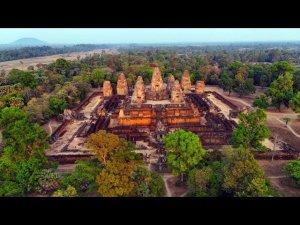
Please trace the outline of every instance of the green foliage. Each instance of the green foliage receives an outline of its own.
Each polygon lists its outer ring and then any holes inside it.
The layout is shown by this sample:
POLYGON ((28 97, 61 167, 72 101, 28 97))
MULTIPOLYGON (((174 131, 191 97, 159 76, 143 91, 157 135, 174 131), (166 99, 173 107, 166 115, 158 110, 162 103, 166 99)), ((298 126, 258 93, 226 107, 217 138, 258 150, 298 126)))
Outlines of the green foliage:
POLYGON ((255 93, 255 88, 253 84, 253 79, 249 78, 248 77, 248 73, 245 67, 243 66, 241 66, 235 75, 235 80, 234 91, 240 95, 240 97, 251 93, 255 93))
POLYGON ((0 197, 20 197, 24 196, 24 191, 20 186, 20 185, 15 182, 11 181, 0 181, 0 197))
POLYGON ((64 109, 66 109, 68 107, 67 102, 63 99, 61 99, 53 97, 49 99, 49 108, 53 113, 54 115, 58 115, 64 111, 64 109))
POLYGON ((35 88, 37 85, 38 84, 32 72, 24 71, 16 69, 12 69, 9 73, 8 78, 9 83, 14 84, 20 83, 24 86, 32 88, 35 88))
POLYGON ((294 93, 300 92, 300 71, 299 69, 297 70, 296 71, 293 76, 293 82, 294 80, 293 89, 294 93))
POLYGON ((271 194, 264 177, 264 173, 255 160, 252 153, 247 149, 242 148, 232 149, 231 148, 223 150, 223 160, 225 164, 224 171, 224 182, 222 186, 227 193, 228 194, 239 197, 255 197, 270 196, 271 194))
POLYGON ((91 76, 91 80, 94 87, 100 87, 98 86, 102 85, 106 75, 105 71, 102 67, 102 69, 99 69, 97 68, 93 70, 91 76))
POLYGON ((201 144, 199 137, 195 134, 191 132, 187 132, 181 129, 180 130, 170 133, 164 137, 163 141, 165 150, 167 151, 167 156, 166 154, 168 165, 175 176, 180 174, 187 173, 194 167, 202 160, 206 153, 201 144))
POLYGON ((268 73, 269 73, 268 69, 264 66, 259 64, 254 64, 256 65, 249 65, 248 68, 248 77, 253 79, 254 86, 255 85, 265 86, 269 84, 268 77, 268 73))
POLYGON ((32 157, 27 160, 24 160, 18 164, 16 171, 16 181, 17 181, 19 185, 21 185, 26 192, 27 192, 31 191, 35 189, 37 185, 37 181, 39 172, 41 169, 42 164, 40 160, 36 158, 32 157))
POLYGON ((138 167, 134 174, 133 178, 136 183, 136 192, 135 196, 142 197, 159 197, 164 196, 164 182, 161 176, 154 172, 150 171, 146 168, 139 166, 141 167, 138 167))
POLYGON ((18 108, 14 107, 7 107, 3 109, 2 108, 0 115, 0 126, 3 128, 8 126, 14 123, 19 120, 25 119, 27 117, 26 113, 18 108))
POLYGON ((224 167, 223 163, 219 161, 215 161, 210 164, 200 169, 194 169, 189 173, 188 184, 189 191, 191 195, 199 197, 217 197, 222 195, 222 191, 221 188, 223 180, 222 168, 224 167))
POLYGON ((37 181, 37 185, 35 189, 37 191, 44 194, 47 193, 52 192, 58 188, 59 184, 59 178, 57 173, 53 172, 53 170, 49 169, 42 169, 38 172, 37 181))
POLYGON ((250 94, 256 93, 255 92, 256 90, 253 84, 253 80, 251 79, 246 79, 240 82, 237 82, 237 84, 235 88, 234 87, 234 91, 240 95, 240 97, 243 96, 250 94))
POLYGON ((268 97, 264 94, 262 94, 258 96, 257 95, 252 104, 255 107, 257 107, 261 109, 267 109, 269 106, 269 101, 268 97))
POLYGON ((192 170, 189 174, 188 182, 189 192, 190 196, 207 197, 220 197, 224 196, 235 197, 263 197, 272 196, 272 191, 266 181, 262 170, 255 160, 252 153, 247 149, 241 147, 236 149, 229 148, 222 150, 221 157, 210 157, 206 165, 205 165, 200 168, 192 170))
POLYGON ((20 157, 15 150, 11 147, 5 147, 2 154, 0 158, 0 182, 1 180, 5 181, 10 180, 15 180, 17 167, 17 163, 15 162, 22 161, 24 157, 20 157))
POLYGON ((284 168, 284 170, 299 186, 300 184, 300 159, 295 159, 297 160, 293 160, 288 163, 287 164, 284 168))
POLYGON ((272 75, 272 76, 271 80, 274 81, 280 77, 278 76, 282 76, 286 74, 286 73, 291 74, 293 74, 295 71, 295 67, 288 62, 286 61, 282 61, 280 62, 276 62, 271 65, 269 69, 272 75))
POLYGON ((37 124, 30 123, 25 119, 16 121, 14 124, 9 125, 3 132, 4 142, 6 146, 10 146, 15 149, 25 157, 23 158, 34 156, 41 159, 45 163, 46 159, 43 152, 48 146, 48 141, 49 141, 47 133, 37 124))
POLYGON ((228 92, 229 96, 230 95, 234 88, 235 83, 233 79, 230 77, 228 73, 224 72, 221 76, 220 79, 220 83, 219 83, 223 90, 227 92, 228 92))
POLYGON ((269 137, 272 134, 266 125, 267 114, 261 109, 257 109, 255 112, 245 113, 241 113, 238 118, 239 118, 239 122, 237 127, 233 130, 232 137, 231 141, 234 146, 239 147, 237 146, 242 146, 246 148, 250 148, 252 147, 258 150, 265 150, 265 148, 261 143, 264 139, 269 137))
POLYGON ((291 120, 291 118, 287 117, 285 117, 281 120, 285 121, 287 127, 288 124, 291 120))
POLYGON ((298 91, 292 98, 289 103, 289 104, 293 110, 294 112, 299 113, 300 113, 300 91, 298 91))
POLYGON ((68 71, 69 73, 70 67, 70 62, 62 58, 60 58, 55 61, 54 68, 55 72, 56 72, 63 75, 67 75, 68 71))
POLYGON ((64 189, 65 188, 69 185, 73 186, 80 193, 87 192, 91 192, 96 190, 100 187, 96 181, 96 177, 102 169, 100 164, 96 161, 77 161, 76 164, 75 171, 70 174, 66 174, 62 179, 60 183, 60 187, 64 189))
POLYGON ((289 107, 290 100, 292 99, 293 95, 293 76, 292 74, 287 72, 288 73, 282 74, 284 75, 279 75, 278 79, 272 82, 270 88, 266 91, 266 95, 272 98, 272 105, 276 107, 280 110, 281 105, 283 104, 287 107, 289 107))
POLYGON ((43 94, 41 98, 32 98, 24 108, 23 108, 26 113, 28 114, 28 118, 31 123, 36 123, 43 124, 51 117, 52 113, 52 112, 49 107, 49 98, 50 96, 46 94, 43 94))
POLYGON ((77 192, 75 188, 69 185, 65 190, 56 190, 58 191, 54 192, 53 197, 76 197, 78 196, 77 192))

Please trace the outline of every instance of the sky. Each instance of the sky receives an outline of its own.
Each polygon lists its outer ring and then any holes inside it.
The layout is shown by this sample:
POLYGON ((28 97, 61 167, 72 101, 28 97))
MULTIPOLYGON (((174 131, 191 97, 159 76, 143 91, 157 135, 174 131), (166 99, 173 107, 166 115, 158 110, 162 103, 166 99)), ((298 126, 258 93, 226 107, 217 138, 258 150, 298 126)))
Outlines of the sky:
POLYGON ((233 28, 211 28, 178 28, 174 29, 166 28, 101 28, 71 28, 14 28, 12 29, 0 28, 0 44, 7 44, 21 38, 36 38, 49 43, 60 44, 83 44, 87 43, 91 44, 130 43, 167 43, 190 42, 238 42, 261 41, 300 41, 300 28, 261 28, 257 29, 251 28, 233 28))

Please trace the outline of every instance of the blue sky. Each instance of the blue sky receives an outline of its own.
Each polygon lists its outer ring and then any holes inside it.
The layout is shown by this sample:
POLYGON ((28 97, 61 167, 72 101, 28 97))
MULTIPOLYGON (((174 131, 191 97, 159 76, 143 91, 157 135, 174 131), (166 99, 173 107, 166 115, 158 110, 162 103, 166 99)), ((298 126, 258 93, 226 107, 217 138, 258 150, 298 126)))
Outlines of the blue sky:
POLYGON ((161 43, 184 42, 234 42, 257 41, 300 41, 300 29, 284 29, 277 28, 273 29, 266 28, 254 29, 239 29, 241 28, 229 29, 220 28, 208 29, 201 28, 193 29, 180 29, 158 28, 144 29, 112 28, 106 29, 102 28, 88 29, 50 28, 46 28, 8 29, 0 28, 0 44, 6 44, 25 37, 33 37, 49 43, 63 43, 67 44, 84 43, 161 43))

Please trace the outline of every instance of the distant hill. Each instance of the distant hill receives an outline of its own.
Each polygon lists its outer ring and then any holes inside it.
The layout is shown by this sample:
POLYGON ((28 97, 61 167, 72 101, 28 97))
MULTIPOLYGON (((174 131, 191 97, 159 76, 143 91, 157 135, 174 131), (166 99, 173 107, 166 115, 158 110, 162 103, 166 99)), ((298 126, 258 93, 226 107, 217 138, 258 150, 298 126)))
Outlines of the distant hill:
POLYGON ((9 45, 14 46, 30 47, 39 46, 43 46, 48 45, 47 43, 38 39, 34 38, 23 38, 19 39, 9 44, 9 45))

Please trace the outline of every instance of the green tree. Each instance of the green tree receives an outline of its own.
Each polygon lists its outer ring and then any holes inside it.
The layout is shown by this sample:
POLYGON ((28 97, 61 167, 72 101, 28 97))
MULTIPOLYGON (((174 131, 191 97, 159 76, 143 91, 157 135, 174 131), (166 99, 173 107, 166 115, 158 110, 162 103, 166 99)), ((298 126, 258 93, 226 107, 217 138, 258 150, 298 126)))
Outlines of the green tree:
POLYGON ((58 190, 53 193, 53 197, 76 197, 78 196, 77 192, 75 188, 69 185, 65 190, 58 190))
POLYGON ((63 99, 53 97, 49 99, 49 108, 53 113, 54 115, 58 115, 64 111, 68 106, 67 102, 63 99))
POLYGON ((40 97, 42 98, 32 98, 23 109, 25 109, 24 110, 28 116, 29 121, 33 123, 37 123, 42 124, 46 123, 50 117, 51 117, 52 113, 49 107, 49 97, 51 97, 47 94, 44 94, 40 97))
POLYGON ((97 68, 93 70, 91 75, 91 79, 93 86, 98 87, 103 84, 106 74, 104 69, 102 67, 101 69, 97 68))
POLYGON ((261 109, 267 109, 269 106, 269 101, 268 97, 264 94, 262 94, 258 96, 257 95, 252 104, 255 107, 257 107, 261 109))
POLYGON ((24 191, 18 183, 11 181, 3 181, 0 186, 0 197, 20 197, 24 196, 24 191))
POLYGON ((271 196, 271 192, 265 180, 264 173, 260 167, 255 160, 252 153, 248 149, 240 148, 235 149, 229 148, 224 150, 222 159, 225 164, 223 171, 224 175, 224 182, 222 186, 225 192, 231 196, 242 197, 256 197, 271 196))
POLYGON ((279 75, 278 79, 272 82, 270 88, 266 91, 266 95, 272 98, 272 105, 274 105, 280 112, 281 105, 283 104, 287 107, 289 107, 289 103, 293 96, 293 75, 290 73, 286 73, 283 75, 279 75))
POLYGON ((269 68, 269 69, 271 73, 271 81, 274 81, 280 77, 278 76, 282 76, 287 73, 292 74, 295 72, 295 67, 288 62, 286 61, 280 61, 282 62, 278 62, 272 63, 272 64, 269 68))
POLYGON ((235 82, 234 81, 229 75, 229 74, 224 72, 221 76, 220 78, 220 82, 219 84, 225 92, 228 92, 228 96, 230 96, 231 93, 234 89, 235 82))
POLYGON ((248 77, 253 79, 254 85, 260 85, 262 84, 262 77, 264 77, 263 79, 264 79, 268 76, 268 72, 267 68, 262 65, 258 64, 254 64, 256 65, 249 66, 248 70, 248 77))
POLYGON ((248 148, 252 147, 259 150, 264 150, 267 148, 260 143, 266 138, 267 138, 272 134, 266 125, 267 116, 265 112, 261 109, 257 109, 256 111, 248 113, 241 113, 238 118, 239 120, 238 126, 233 130, 231 142, 235 147, 242 146, 248 148))
POLYGON ((9 83, 14 84, 20 83, 21 84, 24 86, 29 87, 33 89, 34 88, 38 85, 38 82, 36 81, 34 76, 32 72, 19 70, 17 69, 13 69, 9 72, 8 79, 9 83))
POLYGON ((191 132, 187 132, 181 129, 180 130, 170 133, 164 137, 163 141, 165 150, 168 152, 166 156, 168 164, 174 175, 181 175, 181 181, 183 181, 183 174, 187 173, 201 161, 206 153, 202 146, 201 142, 198 136, 191 132))
POLYGON ((253 79, 248 78, 248 74, 246 68, 244 67, 240 67, 242 68, 239 68, 236 75, 235 76, 235 80, 234 91, 240 95, 240 97, 244 95, 247 95, 251 93, 255 93, 255 88, 253 84, 253 79))
POLYGON ((102 168, 98 161, 92 160, 88 160, 90 161, 77 161, 76 164, 75 171, 70 174, 66 174, 61 181, 60 186, 60 187, 64 189, 68 187, 68 185, 70 185, 74 187, 79 193, 95 191, 100 187, 96 181, 96 177, 100 172, 102 168))
POLYGON ((44 150, 48 147, 49 143, 49 139, 47 133, 37 124, 33 124, 29 123, 26 119, 16 121, 14 124, 9 125, 3 132, 3 136, 5 145, 9 146, 24 157, 24 159, 34 156, 42 160, 42 162, 47 162, 44 154, 44 150))
POLYGON ((3 109, 2 108, 0 115, 0 126, 3 128, 8 126, 14 123, 19 120, 25 119, 27 116, 25 112, 20 109, 15 107, 7 107, 3 109))
POLYGON ((27 192, 31 191, 35 189, 37 185, 38 175, 42 167, 42 163, 39 159, 32 157, 27 160, 23 160, 20 164, 18 164, 16 172, 16 178, 17 182, 21 185, 26 192, 27 192))
POLYGON ((292 98, 289 103, 289 104, 293 110, 294 112, 299 113, 300 113, 300 91, 298 91, 292 98))
POLYGON ((215 197, 222 196, 222 189, 223 177, 223 173, 222 168, 223 170, 224 165, 222 162, 218 161, 213 161, 212 163, 199 169, 193 169, 189 174, 188 180, 188 184, 189 194, 193 196, 202 197, 215 197))
POLYGON ((299 186, 300 184, 300 159, 295 159, 297 160, 293 160, 286 164, 285 168, 284 166, 284 170, 299 186))
POLYGON ((135 182, 136 192, 135 196, 142 197, 160 197, 164 195, 164 182, 161 176, 154 172, 150 171, 146 168, 139 166, 135 172, 133 178, 135 182))
POLYGON ((292 118, 286 117, 282 119, 284 120, 282 121, 285 121, 286 125, 287 128, 288 123, 292 120, 290 119, 292 118))
POLYGON ((60 58, 56 60, 54 64, 54 68, 55 72, 56 72, 62 75, 66 76, 70 69, 71 64, 70 63, 70 62, 62 58, 60 58))
POLYGON ((300 92, 300 70, 298 70, 294 73, 293 78, 294 83, 293 86, 294 93, 300 92))

